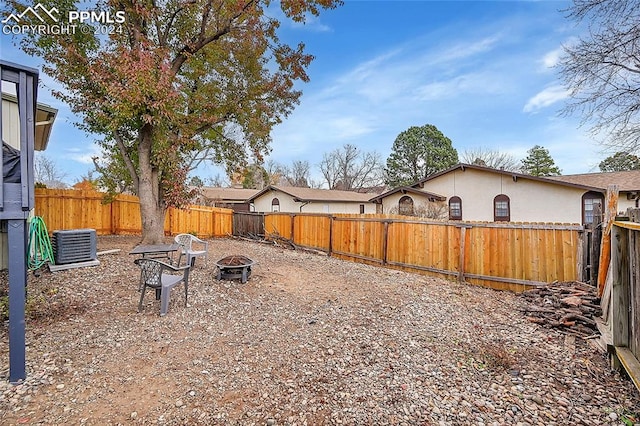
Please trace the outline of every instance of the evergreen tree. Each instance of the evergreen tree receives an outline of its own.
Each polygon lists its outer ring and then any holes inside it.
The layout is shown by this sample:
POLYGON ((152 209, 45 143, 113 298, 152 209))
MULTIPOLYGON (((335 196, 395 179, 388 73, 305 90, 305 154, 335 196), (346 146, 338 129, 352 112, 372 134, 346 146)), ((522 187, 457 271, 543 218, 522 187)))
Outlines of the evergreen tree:
POLYGON ((617 152, 617 153, 604 159, 599 165, 600 171, 605 172, 625 171, 634 170, 640 170, 640 159, 638 156, 624 152, 617 152))
POLYGON ((434 125, 428 124, 421 127, 413 126, 399 134, 394 142, 391 153, 387 160, 387 166, 385 170, 385 183, 392 187, 407 185, 418 181, 432 174, 450 167, 458 163, 458 154, 450 139, 444 136, 434 125))
POLYGON ((552 176, 561 174, 561 170, 556 165, 548 150, 542 146, 536 145, 529 150, 526 158, 522 160, 521 173, 528 174, 534 176, 552 176))

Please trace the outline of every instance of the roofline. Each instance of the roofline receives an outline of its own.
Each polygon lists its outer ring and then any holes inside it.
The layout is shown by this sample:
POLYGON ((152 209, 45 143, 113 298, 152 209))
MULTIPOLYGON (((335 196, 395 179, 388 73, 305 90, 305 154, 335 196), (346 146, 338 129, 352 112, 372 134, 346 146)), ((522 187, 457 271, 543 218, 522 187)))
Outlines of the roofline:
MULTIPOLYGON (((278 188, 272 185, 269 185, 261 190, 255 194, 251 198, 247 199, 247 202, 252 202, 257 198, 261 196, 269 191, 274 190, 279 190, 278 188)), ((280 192, 284 192, 286 191, 282 191, 280 192)), ((292 194, 287 194, 290 195, 292 194)))
MULTIPOLYGON (((257 198, 261 196, 265 193, 271 190, 278 191, 282 192, 292 197, 295 202, 303 202, 326 201, 331 201, 349 203, 362 203, 369 200, 353 200, 335 199, 313 198, 301 198, 291 193, 284 190, 280 187, 269 185, 246 201, 253 202, 257 198)), ((322 190, 330 192, 333 190, 322 190)), ((351 192, 349 191, 341 191, 344 192, 351 192)))
POLYGON ((425 191, 422 191, 410 186, 403 186, 391 190, 370 199, 369 201, 375 203, 379 203, 382 199, 387 197, 393 194, 398 192, 407 193, 412 193, 418 195, 426 196, 432 198, 434 198, 438 201, 445 201, 446 197, 441 195, 425 191))
MULTIPOLYGON (((36 112, 41 111, 47 113, 47 120, 42 122, 36 122, 35 126, 44 126, 43 132, 41 152, 47 148, 52 130, 53 125, 57 117, 58 109, 54 108, 49 105, 38 102, 36 104, 36 112)), ((6 100, 13 103, 18 104, 18 100, 17 96, 7 92, 1 92, 1 100, 6 100)))
MULTIPOLYGON (((212 200, 227 200, 232 201, 245 202, 245 203, 249 202, 252 198, 217 198, 219 197, 214 198, 208 197, 203 193, 208 189, 234 190, 236 191, 240 190, 251 191, 255 191, 255 195, 259 191, 246 188, 237 188, 227 187, 229 188, 221 187, 212 187, 202 186, 199 195, 212 200)), ((196 187, 191 186, 194 188, 196 187)))
POLYGON ((534 176, 516 172, 505 170, 495 169, 490 167, 461 163, 458 164, 442 171, 433 174, 415 183, 410 185, 411 187, 422 186, 425 182, 459 169, 463 171, 467 168, 499 174, 511 177, 515 180, 520 179, 525 179, 563 186, 576 188, 599 192, 606 192, 606 188, 602 188, 579 184, 566 182, 546 177, 534 176))

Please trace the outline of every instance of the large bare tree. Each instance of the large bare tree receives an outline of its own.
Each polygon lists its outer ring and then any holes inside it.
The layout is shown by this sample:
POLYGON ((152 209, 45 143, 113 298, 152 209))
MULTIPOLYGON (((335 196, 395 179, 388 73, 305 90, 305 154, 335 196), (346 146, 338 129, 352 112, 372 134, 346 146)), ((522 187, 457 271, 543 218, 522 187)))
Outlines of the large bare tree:
POLYGON ((290 166, 284 167, 283 171, 283 175, 284 179, 288 185, 295 187, 310 187, 310 173, 311 167, 309 162, 305 160, 294 160, 290 166))
POLYGON ((66 188, 67 184, 63 181, 67 177, 67 173, 60 169, 53 159, 52 159, 41 152, 36 152, 34 160, 34 177, 36 182, 43 184, 50 188, 66 188))
POLYGON ((633 0, 604 1, 600 0, 574 0, 572 6, 566 10, 569 18, 588 27, 583 36, 575 43, 567 45, 559 66, 565 84, 570 93, 572 100, 565 109, 564 113, 578 113, 582 115, 583 124, 588 124, 596 135, 603 135, 602 142, 617 150, 631 153, 640 151, 640 2, 633 0))
POLYGON ((319 166, 321 172, 327 185, 332 189, 352 191, 381 186, 384 183, 383 172, 384 171, 382 159, 379 153, 375 152, 364 152, 354 145, 350 144, 345 144, 342 148, 338 148, 333 151, 324 154, 319 166))
POLYGON ((469 164, 479 165, 501 170, 514 171, 520 171, 520 163, 516 158, 509 154, 495 149, 479 147, 480 148, 470 148, 464 151, 461 156, 462 161, 469 164))

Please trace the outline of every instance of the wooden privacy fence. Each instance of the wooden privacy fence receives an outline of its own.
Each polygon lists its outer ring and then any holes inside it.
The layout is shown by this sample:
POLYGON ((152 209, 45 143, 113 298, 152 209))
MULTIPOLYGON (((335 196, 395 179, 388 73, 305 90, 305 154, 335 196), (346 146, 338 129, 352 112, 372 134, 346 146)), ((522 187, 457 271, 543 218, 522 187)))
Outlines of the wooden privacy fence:
POLYGON ((250 215, 244 214, 243 219, 235 221, 234 235, 240 235, 247 230, 238 228, 250 224, 255 235, 264 234, 267 239, 276 237, 289 240, 296 245, 323 251, 338 257, 409 270, 428 272, 494 288, 521 291, 529 287, 555 281, 571 281, 580 279, 582 270, 581 262, 584 236, 582 225, 565 224, 441 222, 402 219, 398 216, 372 215, 342 215, 267 213, 250 215), (261 224, 264 230, 255 232, 261 224))
MULTIPOLYGON (((40 188, 35 190, 35 212, 36 216, 42 216, 49 231, 57 230, 87 228, 95 229, 98 235, 139 235, 142 230, 138 196, 119 194, 112 203, 103 203, 104 194, 96 191, 78 190, 44 189, 40 188)), ((180 233, 194 233, 203 238, 224 236, 232 234, 233 211, 229 209, 200 206, 192 206, 183 210, 170 208, 167 213, 164 227, 166 235, 174 235, 180 233)))
MULTIPOLYGON (((582 280, 584 243, 584 231, 581 225, 555 224, 444 222, 414 220, 395 215, 344 215, 273 213, 235 213, 231 210, 204 206, 192 206, 186 210, 169 209, 165 222, 165 234, 170 235, 186 232, 194 233, 203 238, 236 235, 271 238, 277 237, 286 239, 297 245, 323 251, 338 257, 391 267, 437 274, 496 288, 518 291, 547 282, 582 280)), ((141 234, 141 224, 138 197, 120 194, 112 203, 104 204, 102 192, 77 190, 37 189, 35 214, 43 217, 49 231, 65 229, 92 228, 100 235, 141 234)))

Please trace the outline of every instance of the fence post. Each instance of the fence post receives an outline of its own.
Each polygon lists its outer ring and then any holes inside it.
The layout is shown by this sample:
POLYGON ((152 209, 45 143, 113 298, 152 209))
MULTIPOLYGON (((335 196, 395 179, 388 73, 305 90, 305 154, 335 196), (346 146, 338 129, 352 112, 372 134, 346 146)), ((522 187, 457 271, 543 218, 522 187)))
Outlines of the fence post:
POLYGON ((600 249, 600 255, 597 279, 598 292, 598 296, 601 297, 603 292, 607 273, 609 268, 611 257, 611 228, 617 214, 618 198, 618 185, 609 185, 607 189, 602 236, 602 241, 600 249))
POLYGON ((333 243, 332 245, 333 236, 333 232, 334 216, 330 215, 329 217, 330 221, 329 226, 329 239, 328 256, 330 256, 332 255, 332 251, 333 243))
POLYGON ((388 231, 389 223, 386 219, 383 222, 384 229, 383 230, 383 236, 382 257, 382 265, 386 265, 387 263, 387 258, 388 236, 388 231))
POLYGON ((461 225, 460 230, 460 246, 458 274, 458 280, 461 284, 465 281, 464 276, 465 254, 466 238, 466 227, 461 225))
POLYGON ((291 242, 295 244, 295 240, 294 235, 295 228, 294 224, 296 215, 295 214, 291 214, 291 221, 290 234, 290 238, 291 242))
POLYGON ((586 277, 585 270, 585 264, 586 266, 585 258, 584 241, 585 235, 585 231, 578 231, 578 235, 577 258, 577 263, 576 268, 578 281, 585 282, 586 277))

